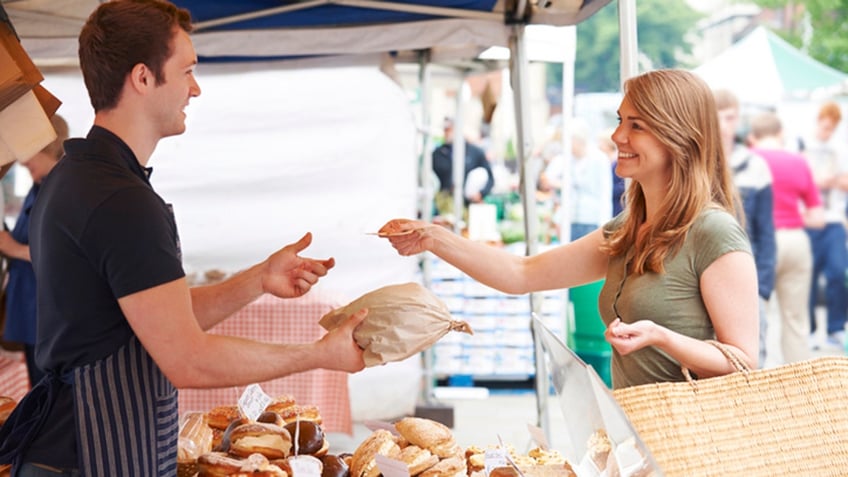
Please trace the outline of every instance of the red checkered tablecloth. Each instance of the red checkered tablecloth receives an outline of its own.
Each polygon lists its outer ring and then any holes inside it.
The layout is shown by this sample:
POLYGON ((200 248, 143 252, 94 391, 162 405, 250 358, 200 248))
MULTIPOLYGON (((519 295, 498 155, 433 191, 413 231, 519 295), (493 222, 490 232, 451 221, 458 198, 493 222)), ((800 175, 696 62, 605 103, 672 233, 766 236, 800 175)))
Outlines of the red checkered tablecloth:
MULTIPOLYGON (((302 343, 315 341, 325 334, 325 330, 318 325, 318 320, 328 312, 344 304, 335 296, 317 289, 302 297, 291 299, 281 299, 268 295, 262 297, 213 329, 209 332, 243 337, 263 341, 285 343, 302 343)), ((322 416, 324 431, 353 434, 347 373, 327 370, 314 370, 258 384, 271 396, 287 394, 293 396, 298 404, 317 406, 322 416)), ((179 391, 179 408, 181 413, 192 411, 207 411, 217 406, 235 404, 245 387, 229 387, 217 389, 185 389, 179 391)))
POLYGON ((0 396, 10 397, 18 401, 29 391, 29 380, 23 352, 11 352, 0 349, 0 396))

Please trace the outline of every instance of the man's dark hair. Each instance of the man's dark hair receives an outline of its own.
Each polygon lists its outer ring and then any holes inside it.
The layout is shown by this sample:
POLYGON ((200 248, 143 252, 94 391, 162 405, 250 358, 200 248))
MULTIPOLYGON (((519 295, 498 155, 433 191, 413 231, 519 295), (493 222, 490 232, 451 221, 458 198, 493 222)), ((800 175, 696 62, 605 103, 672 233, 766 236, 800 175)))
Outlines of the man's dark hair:
POLYGON ((111 109, 117 105, 125 79, 135 65, 142 63, 150 69, 158 85, 164 81, 163 65, 173 52, 174 44, 174 35, 178 27, 189 33, 192 29, 190 13, 168 2, 156 0, 122 0, 103 3, 91 14, 81 32, 79 39, 79 56, 81 68, 90 99, 95 112, 111 109))

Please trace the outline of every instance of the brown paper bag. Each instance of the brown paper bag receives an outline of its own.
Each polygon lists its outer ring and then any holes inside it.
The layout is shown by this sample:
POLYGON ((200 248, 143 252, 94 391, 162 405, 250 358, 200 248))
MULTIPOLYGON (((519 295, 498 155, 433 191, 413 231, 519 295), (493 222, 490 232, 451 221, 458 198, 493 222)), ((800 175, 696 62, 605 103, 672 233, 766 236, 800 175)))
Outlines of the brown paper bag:
POLYGON ((395 285, 389 285, 367 293, 345 306, 330 312, 321 318, 319 324, 327 330, 332 330, 352 314, 364 308, 369 310, 365 320, 354 330, 354 339, 364 351, 364 359, 367 367, 405 359, 430 347, 451 330, 473 334, 469 325, 462 321, 453 320, 447 307, 436 295, 415 282, 395 285))

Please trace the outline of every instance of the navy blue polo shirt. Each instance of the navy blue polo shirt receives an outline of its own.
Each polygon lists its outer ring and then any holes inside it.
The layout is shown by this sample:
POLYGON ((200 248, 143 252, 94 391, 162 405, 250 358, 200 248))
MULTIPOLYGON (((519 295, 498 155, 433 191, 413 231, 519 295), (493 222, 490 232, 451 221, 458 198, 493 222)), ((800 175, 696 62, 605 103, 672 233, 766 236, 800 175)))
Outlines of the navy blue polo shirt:
MULTIPOLYGON (((30 252, 36 276, 38 325, 36 353, 37 365, 46 371, 63 374, 73 369, 105 358, 127 343, 133 333, 117 302, 118 298, 184 277, 176 225, 169 206, 154 191, 149 181, 150 170, 142 167, 129 147, 118 136, 103 128, 94 125, 85 139, 72 139, 65 142, 65 156, 44 179, 32 212, 30 234, 30 252)), ((66 387, 52 411, 50 420, 27 454, 27 460, 60 467, 76 467, 75 429, 71 390, 66 387)))

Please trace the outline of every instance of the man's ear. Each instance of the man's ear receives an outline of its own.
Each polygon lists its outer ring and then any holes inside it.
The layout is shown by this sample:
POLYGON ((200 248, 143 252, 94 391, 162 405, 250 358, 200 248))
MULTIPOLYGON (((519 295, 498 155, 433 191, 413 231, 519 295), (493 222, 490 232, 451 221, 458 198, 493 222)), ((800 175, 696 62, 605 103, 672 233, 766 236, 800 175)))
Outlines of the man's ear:
POLYGON ((128 79, 133 88, 137 91, 140 92, 149 87, 153 86, 154 82, 154 78, 150 69, 144 63, 138 63, 130 71, 128 79))

